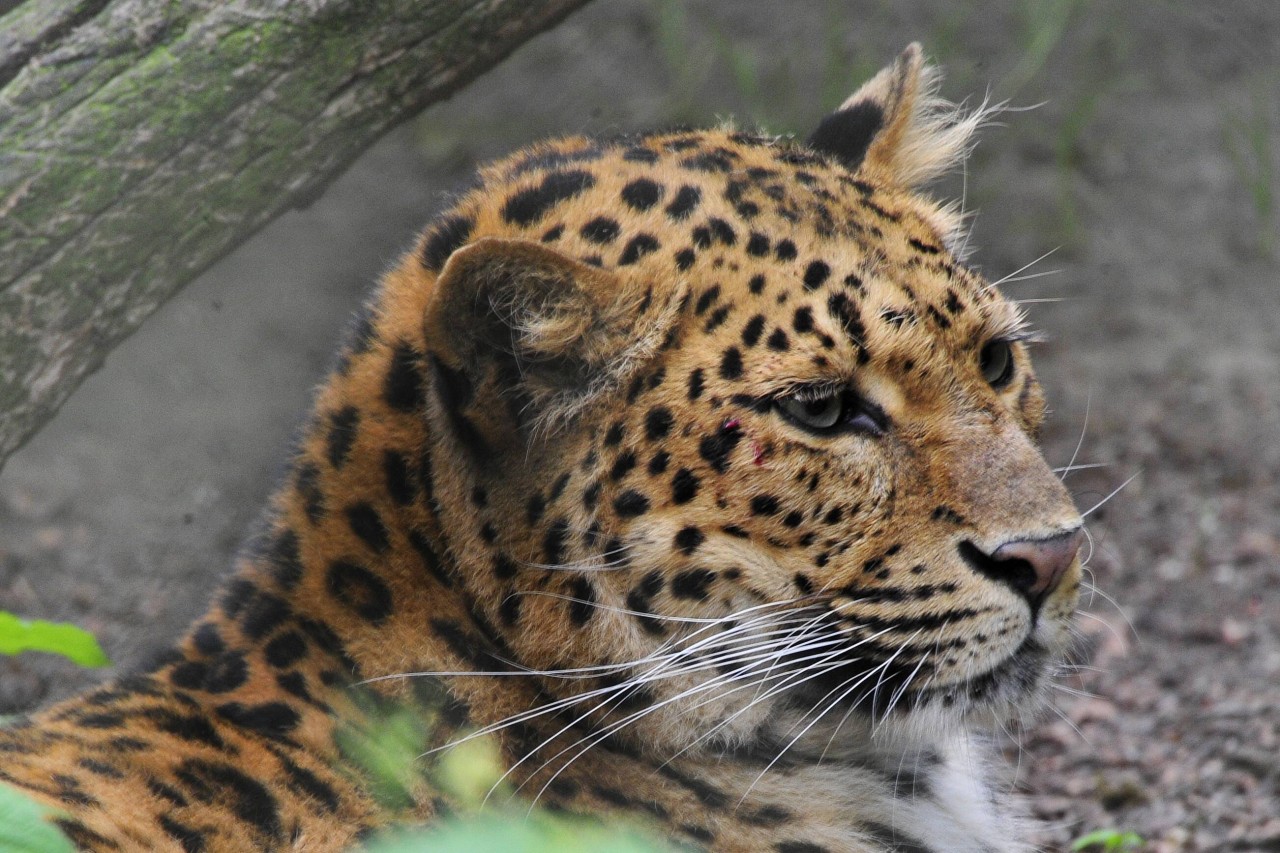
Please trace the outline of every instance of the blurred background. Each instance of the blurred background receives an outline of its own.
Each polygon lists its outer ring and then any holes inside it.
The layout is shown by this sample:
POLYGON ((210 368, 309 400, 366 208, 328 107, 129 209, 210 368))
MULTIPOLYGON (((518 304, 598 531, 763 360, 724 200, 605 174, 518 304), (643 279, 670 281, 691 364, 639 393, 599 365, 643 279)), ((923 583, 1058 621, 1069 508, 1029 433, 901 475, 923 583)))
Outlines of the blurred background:
MULTIPOLYGON (((0 610, 76 623, 96 633, 121 672, 137 666, 172 642, 203 607, 270 492, 342 327, 372 285, 479 162, 550 134, 627 131, 732 118, 740 125, 800 135, 913 39, 947 71, 942 93, 954 100, 1008 100, 1011 108, 986 130, 965 171, 935 188, 973 211, 973 262, 1027 308, 1048 339, 1035 354, 1052 406, 1044 450, 1052 465, 1097 465, 1065 475, 1091 525, 1094 595, 1080 621, 1082 670, 1066 674, 1043 719, 1000 740, 1048 830, 1038 841, 1053 851, 1092 829, 1136 830, 1148 850, 1280 850, 1280 144, 1280 5, 1273 1, 1002 0, 984 3, 721 0, 598 0, 470 86, 382 140, 310 207, 282 217, 174 298, 125 343, 0 475, 0 610)), ((0 714, 62 697, 104 676, 31 654, 0 660, 0 714)))

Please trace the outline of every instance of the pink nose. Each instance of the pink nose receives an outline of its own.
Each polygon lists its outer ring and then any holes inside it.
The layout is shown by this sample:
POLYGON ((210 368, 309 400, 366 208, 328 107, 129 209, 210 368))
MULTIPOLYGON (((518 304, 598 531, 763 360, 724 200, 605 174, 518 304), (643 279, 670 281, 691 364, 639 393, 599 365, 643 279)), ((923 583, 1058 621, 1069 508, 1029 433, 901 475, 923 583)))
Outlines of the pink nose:
POLYGON ((1011 582, 1034 603, 1041 601, 1057 588, 1063 576, 1075 560, 1085 536, 1080 527, 1045 539, 1021 540, 1004 543, 991 554, 992 561, 1008 570, 1011 582))
POLYGON ((1078 527, 1065 532, 1044 538, 1015 540, 1004 543, 988 554, 971 541, 963 541, 958 547, 960 555, 975 571, 993 580, 1007 585, 1025 597, 1033 608, 1037 608, 1049 594, 1058 587, 1064 575, 1076 558, 1084 536, 1083 530, 1078 527))

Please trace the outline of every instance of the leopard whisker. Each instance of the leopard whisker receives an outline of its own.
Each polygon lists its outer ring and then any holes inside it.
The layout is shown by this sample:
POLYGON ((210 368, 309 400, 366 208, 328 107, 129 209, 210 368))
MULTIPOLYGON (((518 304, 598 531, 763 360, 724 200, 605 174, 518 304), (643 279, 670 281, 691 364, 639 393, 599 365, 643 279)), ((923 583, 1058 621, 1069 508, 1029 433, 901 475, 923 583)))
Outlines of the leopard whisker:
POLYGON ((814 704, 814 709, 806 713, 792 728, 814 712, 820 703, 849 681, 857 679, 855 683, 830 703, 794 736, 768 763, 755 778, 738 800, 739 806, 774 765, 815 725, 833 708, 842 701, 854 689, 877 672, 886 669, 892 661, 892 657, 867 672, 852 677, 826 694, 814 704))
POLYGON ((1057 252, 1062 247, 1054 247, 1035 259, 1001 278, 991 282, 983 288, 981 292, 985 293, 995 289, 1002 284, 1039 263, 1057 252))
MULTIPOLYGON (((422 757, 501 730, 510 726, 530 720, 548 713, 556 712, 580 703, 614 692, 633 690, 645 683, 663 678, 672 678, 717 665, 713 663, 701 666, 672 670, 659 676, 661 666, 687 654, 689 650, 682 649, 662 656, 649 656, 638 660, 598 667, 602 671, 630 670, 645 663, 658 661, 659 666, 645 673, 645 678, 641 682, 631 679, 615 685, 609 685, 561 699, 551 703, 493 723, 456 740, 423 753, 422 757)), ((458 675, 539 675, 558 672, 552 670, 544 672, 536 671, 504 673, 485 672, 465 673, 440 672, 422 674, 439 676, 458 675)), ((414 674, 406 674, 401 676, 385 676, 381 678, 408 677, 414 674)), ((719 640, 724 637, 723 633, 710 638, 719 640)), ((596 706, 588 715, 601 707, 596 706)), ((768 641, 761 646, 772 645, 768 641)), ((762 620, 766 617, 757 617, 762 620)))
MULTIPOLYGON (((621 720, 612 723, 601 731, 586 736, 565 747, 549 758, 531 774, 530 778, 561 756, 579 746, 583 747, 552 775, 534 797, 531 807, 538 801, 549 785, 575 761, 596 745, 623 728, 656 711, 665 706, 705 691, 714 689, 732 681, 727 675, 703 682, 662 701, 633 712, 621 720)), ((753 681, 732 688, 714 697, 716 699, 722 698, 740 690, 756 686, 753 681)), ((553 738, 542 743, 516 764, 521 763, 553 738)), ((772 678, 783 677, 774 674, 772 678)))
POLYGON ((1084 415, 1082 421, 1080 433, 1075 447, 1067 464, 1063 470, 1060 480, 1065 483, 1066 477, 1074 468, 1074 466, 1084 442, 1090 418, 1092 390, 1088 389, 1086 395, 1086 406, 1084 415))

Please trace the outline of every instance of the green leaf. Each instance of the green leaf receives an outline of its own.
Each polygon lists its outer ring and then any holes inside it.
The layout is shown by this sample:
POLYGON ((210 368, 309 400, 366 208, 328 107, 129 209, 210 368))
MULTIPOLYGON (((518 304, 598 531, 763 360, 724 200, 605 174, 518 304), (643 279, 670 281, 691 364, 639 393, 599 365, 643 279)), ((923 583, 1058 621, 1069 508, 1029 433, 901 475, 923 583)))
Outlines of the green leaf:
POLYGON ((83 667, 108 667, 111 663, 92 634, 74 625, 37 620, 24 620, 8 612, 0 611, 0 655, 14 655, 27 651, 47 652, 60 655, 83 667))
POLYGON ((372 843, 364 849, 369 853, 516 853, 657 853, 674 853, 675 848, 645 837, 628 827, 602 825, 591 820, 549 815, 536 811, 527 817, 523 814, 492 814, 469 820, 448 821, 431 830, 397 833, 372 843))
POLYGON ((0 783, 0 849, 9 853, 74 853, 75 849, 67 837, 45 818, 55 811, 36 802, 15 788, 0 783))
POLYGON ((1113 828, 1094 830, 1075 840, 1070 847, 1070 851, 1082 851, 1095 846, 1100 847, 1107 853, 1123 853, 1127 851, 1136 850, 1144 843, 1140 835, 1130 831, 1123 831, 1113 828))

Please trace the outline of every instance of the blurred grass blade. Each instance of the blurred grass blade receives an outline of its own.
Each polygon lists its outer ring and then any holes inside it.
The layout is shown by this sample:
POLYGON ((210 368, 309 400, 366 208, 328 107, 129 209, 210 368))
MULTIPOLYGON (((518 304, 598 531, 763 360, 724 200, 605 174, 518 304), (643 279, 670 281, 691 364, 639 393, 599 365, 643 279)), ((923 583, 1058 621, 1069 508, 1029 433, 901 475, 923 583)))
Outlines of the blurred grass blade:
POLYGON ((14 655, 27 651, 47 652, 60 655, 83 667, 108 667, 111 663, 92 634, 74 625, 37 620, 25 620, 7 612, 0 611, 0 655, 14 655))
MULTIPOLYGON (((45 819, 51 810, 37 803, 15 788, 0 783, 0 850, 10 853, 74 853, 75 849, 63 833, 45 819)), ((8 616, 0 612, 0 616, 8 616)))

